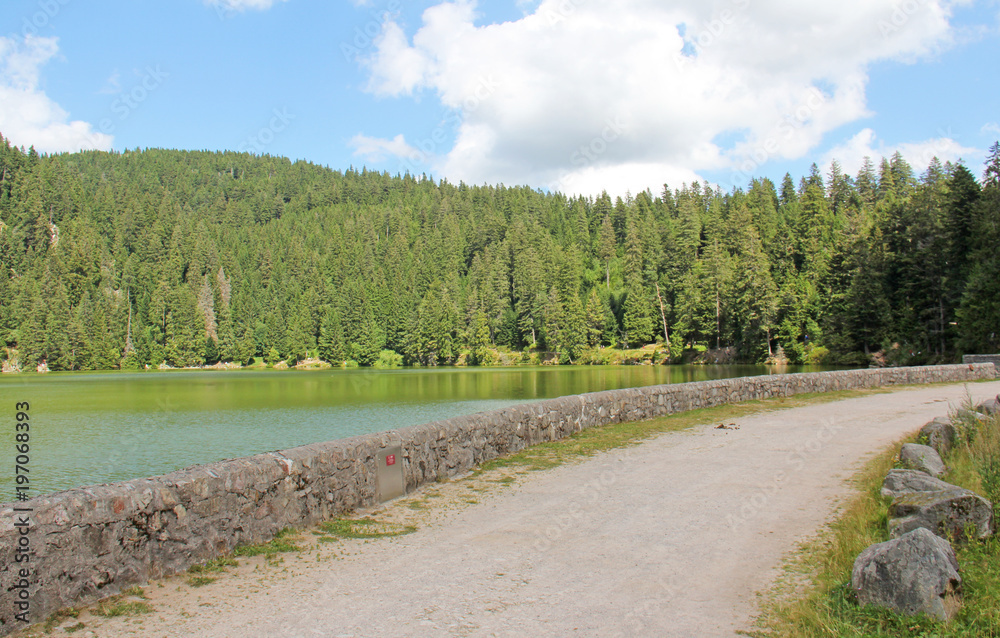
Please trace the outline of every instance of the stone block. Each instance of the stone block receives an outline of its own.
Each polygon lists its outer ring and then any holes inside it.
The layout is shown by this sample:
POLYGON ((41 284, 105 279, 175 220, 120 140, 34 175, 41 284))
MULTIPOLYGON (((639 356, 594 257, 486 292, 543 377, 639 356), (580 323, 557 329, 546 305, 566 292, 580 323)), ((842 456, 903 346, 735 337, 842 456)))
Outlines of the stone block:
POLYGON ((861 606, 874 605, 909 615, 924 613, 942 620, 950 620, 961 607, 962 580, 958 572, 958 563, 953 549, 949 543, 920 527, 897 539, 870 546, 857 557, 852 570, 852 585, 861 606))
POLYGON ((900 460, 914 469, 925 472, 935 477, 939 477, 945 473, 947 469, 938 453, 934 448, 924 445, 908 443, 903 445, 900 454, 900 460))
POLYGON ((992 503, 971 491, 953 486, 949 489, 926 492, 915 492, 903 494, 895 498, 890 506, 889 532, 892 536, 899 537, 917 528, 925 528, 944 538, 962 540, 969 534, 976 538, 986 538, 994 534, 994 516, 992 503))

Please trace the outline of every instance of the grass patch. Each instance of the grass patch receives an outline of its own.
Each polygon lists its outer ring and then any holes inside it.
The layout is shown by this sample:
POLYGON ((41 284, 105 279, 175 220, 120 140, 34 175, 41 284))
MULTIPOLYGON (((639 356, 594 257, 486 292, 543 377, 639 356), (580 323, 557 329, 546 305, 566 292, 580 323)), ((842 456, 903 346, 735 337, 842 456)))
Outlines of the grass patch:
POLYGON ((194 565, 190 566, 187 571, 192 574, 197 574, 227 572, 227 567, 237 567, 240 563, 230 556, 221 556, 202 564, 194 565))
POLYGON ((51 614, 46 620, 42 628, 46 633, 50 633, 53 629, 64 621, 69 618, 78 618, 80 613, 79 608, 65 608, 57 611, 51 614))
POLYGON ((290 528, 284 528, 275 534, 274 538, 266 543, 250 544, 241 544, 236 546, 231 555, 245 557, 250 557, 263 555, 267 557, 272 557, 280 553, 300 551, 300 547, 287 537, 294 536, 296 532, 290 528))
MULTIPOLYGON (((870 462, 855 478, 860 492, 844 509, 840 516, 820 538, 805 546, 787 567, 787 576, 771 591, 752 635, 763 637, 920 637, 924 638, 1000 636, 1000 538, 995 536, 987 541, 972 540, 955 547, 963 581, 964 603, 955 618, 948 624, 926 616, 906 616, 871 606, 859 608, 851 586, 851 571, 857 555, 871 544, 888 540, 887 522, 889 502, 879 494, 885 474, 897 463, 898 444, 870 462)), ((1000 419, 994 417, 982 424, 959 413, 951 416, 961 432, 960 442, 945 460, 951 469, 944 480, 977 492, 996 503, 1000 500, 1000 485, 995 485, 993 472, 1000 455, 1000 419)))
POLYGON ((332 539, 372 539, 402 536, 416 531, 417 527, 413 525, 404 525, 395 523, 379 521, 371 518, 361 519, 336 519, 322 523, 319 527, 324 532, 332 539))
POLYGON ((205 586, 213 583, 219 580, 215 577, 203 576, 190 576, 187 581, 188 585, 195 588, 205 586))
POLYGON ((122 596, 130 596, 139 598, 144 599, 149 599, 144 590, 141 586, 134 586, 126 589, 122 591, 122 596))
POLYGON ((117 595, 109 598, 99 603, 91 612, 95 615, 107 618, 125 616, 133 616, 150 613, 154 611, 151 605, 143 601, 125 600, 122 595, 117 595))

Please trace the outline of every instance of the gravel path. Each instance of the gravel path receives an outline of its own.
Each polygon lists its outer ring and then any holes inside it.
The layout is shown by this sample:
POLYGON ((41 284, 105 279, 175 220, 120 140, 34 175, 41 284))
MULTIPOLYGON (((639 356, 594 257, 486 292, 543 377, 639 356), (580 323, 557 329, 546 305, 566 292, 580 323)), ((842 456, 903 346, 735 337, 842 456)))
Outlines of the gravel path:
POLYGON ((719 430, 710 425, 660 436, 635 447, 606 452, 586 461, 516 478, 468 479, 434 486, 374 513, 379 519, 414 522, 420 529, 411 535, 373 541, 311 542, 311 549, 274 566, 251 560, 207 586, 192 589, 181 575, 147 587, 155 613, 130 618, 100 619, 84 613, 82 635, 111 636, 311 637, 474 636, 731 636, 751 624, 757 595, 779 575, 782 557, 828 522, 838 502, 851 492, 845 481, 872 455, 960 403, 969 390, 977 401, 1000 393, 1000 382, 919 388, 757 414, 734 421, 739 429, 719 430))

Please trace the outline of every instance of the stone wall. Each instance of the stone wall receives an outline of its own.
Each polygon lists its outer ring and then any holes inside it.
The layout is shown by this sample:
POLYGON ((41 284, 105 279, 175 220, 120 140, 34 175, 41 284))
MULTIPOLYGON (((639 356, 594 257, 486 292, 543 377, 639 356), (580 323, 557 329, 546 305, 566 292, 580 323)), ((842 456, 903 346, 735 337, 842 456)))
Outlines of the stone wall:
POLYGON ((465 472, 479 464, 543 441, 560 439, 588 427, 649 418, 728 403, 806 393, 889 385, 995 379, 996 367, 985 364, 858 370, 750 377, 599 392, 537 402, 395 430, 194 467, 153 478, 75 489, 0 507, 0 636, 23 626, 14 616, 26 590, 32 623, 42 620, 52 611, 117 593, 125 587, 178 572, 233 549, 236 544, 266 541, 284 527, 309 525, 377 502, 376 460, 381 449, 399 444, 406 491, 428 482, 465 472), (32 553, 29 563, 15 563, 15 553, 25 528, 32 553), (31 508, 29 528, 21 527, 15 507, 31 508), (27 566, 31 575, 22 583, 17 571, 27 566))
POLYGON ((963 355, 963 364, 969 364, 992 363, 1000 372, 1000 354, 995 354, 991 355, 963 355))

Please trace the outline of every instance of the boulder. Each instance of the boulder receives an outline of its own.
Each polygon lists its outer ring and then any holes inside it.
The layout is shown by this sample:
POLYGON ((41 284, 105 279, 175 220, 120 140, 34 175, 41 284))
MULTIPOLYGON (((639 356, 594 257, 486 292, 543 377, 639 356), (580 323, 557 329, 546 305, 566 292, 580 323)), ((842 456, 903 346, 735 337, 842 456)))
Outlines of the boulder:
POLYGON ((897 539, 870 546, 857 557, 852 570, 852 585, 860 605, 876 605, 909 615, 923 613, 944 620, 951 620, 961 605, 961 589, 962 583, 954 550, 949 543, 920 527, 897 539))
POLYGON ((961 409, 955 414, 961 423, 963 419, 967 421, 971 419, 972 420, 980 422, 984 422, 987 418, 984 414, 973 409, 961 409))
POLYGON ((984 401, 977 405, 975 410, 983 414, 992 415, 1000 414, 1000 394, 997 397, 984 401))
POLYGON ((969 490, 952 486, 951 488, 937 491, 905 493, 896 497, 890 506, 888 527, 891 535, 898 538, 918 528, 925 528, 943 538, 962 540, 966 538, 966 529, 975 538, 986 538, 994 534, 994 516, 992 503, 969 490))
POLYGON ((900 454, 900 460, 908 465, 913 469, 919 470, 927 473, 935 477, 939 477, 944 474, 947 469, 938 453, 934 448, 924 445, 908 443, 903 445, 900 454))
POLYGON ((894 469, 889 471, 883 483, 881 493, 884 497, 891 498, 910 493, 949 490, 957 487, 919 470, 894 469))
POLYGON ((933 448, 942 457, 948 454, 957 441, 957 430, 950 420, 943 417, 939 417, 924 425, 920 432, 921 439, 927 441, 927 445, 933 448))

